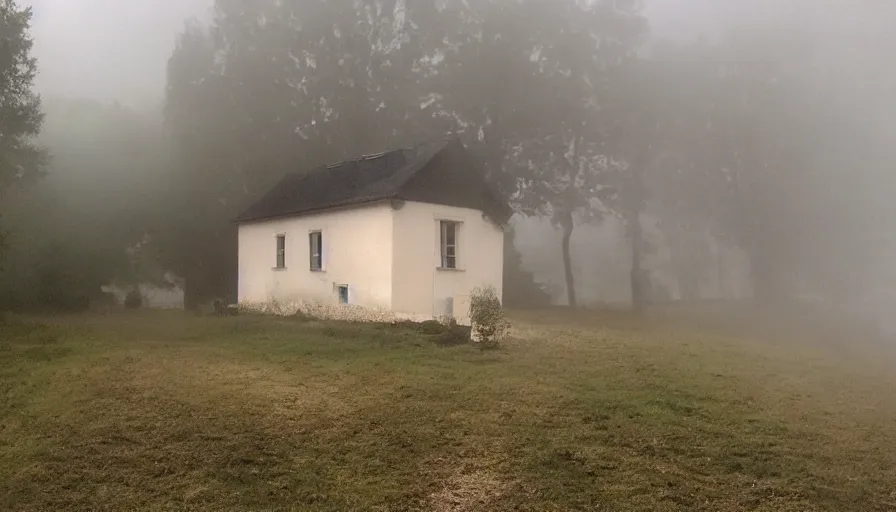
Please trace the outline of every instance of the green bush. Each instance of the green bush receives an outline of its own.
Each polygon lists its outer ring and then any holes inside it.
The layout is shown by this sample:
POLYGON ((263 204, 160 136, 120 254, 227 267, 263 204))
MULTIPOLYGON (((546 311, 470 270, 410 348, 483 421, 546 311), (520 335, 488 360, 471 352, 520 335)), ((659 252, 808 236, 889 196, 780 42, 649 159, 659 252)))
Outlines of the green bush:
POLYGON ((496 291, 493 287, 476 288, 471 294, 470 313, 473 339, 485 346, 497 344, 506 337, 510 324, 504 316, 503 307, 496 291))

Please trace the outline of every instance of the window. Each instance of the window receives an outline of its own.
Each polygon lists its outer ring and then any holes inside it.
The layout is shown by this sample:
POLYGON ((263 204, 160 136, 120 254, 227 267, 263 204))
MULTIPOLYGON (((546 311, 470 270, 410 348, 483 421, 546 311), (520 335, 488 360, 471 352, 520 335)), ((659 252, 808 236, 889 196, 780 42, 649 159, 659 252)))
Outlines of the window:
POLYGON ((282 269, 286 268, 285 259, 285 251, 286 235, 276 235, 276 269, 282 269))
POLYGON ((457 238, 459 223, 452 221, 440 221, 441 233, 441 268, 448 269, 457 269, 457 238))
POLYGON ((310 261, 310 269, 313 271, 320 271, 323 269, 322 262, 322 232, 318 231, 309 233, 310 261))
POLYGON ((340 304, 348 304, 349 300, 349 290, 347 285, 339 285, 338 288, 338 298, 340 304))

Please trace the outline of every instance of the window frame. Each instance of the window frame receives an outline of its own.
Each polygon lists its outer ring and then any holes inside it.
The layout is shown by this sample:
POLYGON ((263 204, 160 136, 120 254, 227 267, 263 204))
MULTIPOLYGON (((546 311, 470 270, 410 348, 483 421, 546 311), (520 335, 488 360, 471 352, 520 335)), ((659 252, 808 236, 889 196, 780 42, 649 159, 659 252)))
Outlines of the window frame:
POLYGON ((311 272, 324 272, 323 243, 323 230, 313 230, 309 232, 309 268, 311 272), (317 243, 317 247, 315 247, 315 239, 317 243))
POLYGON ((282 233, 275 234, 275 263, 274 270, 286 270, 286 234, 282 233))
POLYGON ((455 271, 460 269, 459 242, 462 222, 457 220, 447 219, 439 219, 438 223, 439 229, 439 268, 442 270, 455 271), (453 243, 448 244, 448 226, 453 227, 453 243))

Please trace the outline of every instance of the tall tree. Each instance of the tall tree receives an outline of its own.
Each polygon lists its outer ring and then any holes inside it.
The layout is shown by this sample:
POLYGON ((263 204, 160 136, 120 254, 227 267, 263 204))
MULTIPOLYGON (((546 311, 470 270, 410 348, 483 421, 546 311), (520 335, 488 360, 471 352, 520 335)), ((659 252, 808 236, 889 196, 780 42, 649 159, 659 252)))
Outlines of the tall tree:
POLYGON ((439 22, 434 4, 408 3, 398 0, 367 0, 350 5, 316 0, 262 1, 251 3, 217 0, 211 27, 187 26, 169 63, 166 118, 179 158, 174 181, 182 184, 164 249, 173 267, 186 278, 190 302, 212 295, 234 295, 232 276, 236 274, 235 231, 228 221, 286 172, 392 147, 402 146, 433 133, 428 124, 432 115, 419 107, 423 89, 418 83, 426 76, 439 22))
POLYGON ((706 190, 707 182, 694 176, 695 182, 682 183, 680 166, 691 161, 705 131, 708 115, 702 98, 708 87, 707 80, 709 76, 691 53, 670 51, 660 46, 639 59, 631 61, 624 72, 619 74, 611 101, 611 123, 610 150, 622 164, 614 166, 617 195, 612 199, 626 224, 632 248, 631 281, 632 299, 635 310, 642 310, 653 286, 644 264, 648 243, 642 223, 650 205, 660 203, 660 228, 676 226, 680 236, 682 224, 697 223, 686 215, 688 205, 705 200, 690 193, 697 190, 706 190))
MULTIPOLYGON (((34 78, 37 72, 37 61, 31 54, 33 42, 29 34, 32 12, 30 8, 22 8, 13 0, 0 0, 0 203, 11 187, 32 180, 41 174, 46 160, 46 153, 34 143, 34 139, 40 130, 43 117, 39 96, 32 91, 34 78)), ((0 254, 6 243, 0 230, 0 254)))
POLYGON ((448 120, 453 129, 465 134, 469 146, 478 154, 519 212, 529 215, 547 215, 563 232, 561 251, 565 271, 568 303, 573 306, 577 303, 569 244, 576 221, 600 220, 603 210, 598 204, 605 192, 601 177, 607 166, 600 129, 606 80, 632 55, 646 33, 646 22, 634 9, 620 9, 618 2, 600 1, 585 4, 571 0, 556 2, 529 0, 520 2, 493 1, 477 3, 477 9, 470 9, 453 35, 442 66, 437 108, 439 117, 448 120))

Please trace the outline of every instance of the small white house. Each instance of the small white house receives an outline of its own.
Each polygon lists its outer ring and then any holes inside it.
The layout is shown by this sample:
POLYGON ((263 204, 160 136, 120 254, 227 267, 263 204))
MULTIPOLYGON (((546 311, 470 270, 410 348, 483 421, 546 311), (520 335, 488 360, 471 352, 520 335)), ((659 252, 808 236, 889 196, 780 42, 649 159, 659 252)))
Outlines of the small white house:
POLYGON ((289 175, 237 219, 239 246, 238 298, 242 306, 263 308, 274 303, 325 316, 356 319, 406 319, 419 321, 450 317, 469 326, 469 300, 472 289, 489 285, 502 294, 504 227, 512 214, 508 206, 500 200, 460 141, 452 140, 378 154, 289 175))

